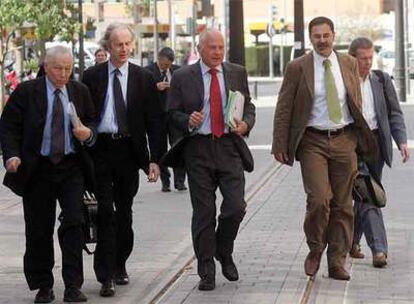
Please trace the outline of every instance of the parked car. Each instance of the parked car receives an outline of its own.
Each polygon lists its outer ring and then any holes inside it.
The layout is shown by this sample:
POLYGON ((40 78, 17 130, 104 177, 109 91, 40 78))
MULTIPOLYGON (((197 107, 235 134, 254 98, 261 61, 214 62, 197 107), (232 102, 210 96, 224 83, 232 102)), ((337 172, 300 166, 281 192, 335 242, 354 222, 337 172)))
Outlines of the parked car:
MULTIPOLYGON (((395 76, 394 70, 395 68, 395 51, 393 50, 388 49, 384 49, 379 52, 377 60, 378 68, 379 69, 384 71, 393 76, 395 76)), ((406 63, 408 67, 408 71, 410 76, 410 78, 414 78, 414 49, 409 49, 408 54, 408 62, 406 63)))

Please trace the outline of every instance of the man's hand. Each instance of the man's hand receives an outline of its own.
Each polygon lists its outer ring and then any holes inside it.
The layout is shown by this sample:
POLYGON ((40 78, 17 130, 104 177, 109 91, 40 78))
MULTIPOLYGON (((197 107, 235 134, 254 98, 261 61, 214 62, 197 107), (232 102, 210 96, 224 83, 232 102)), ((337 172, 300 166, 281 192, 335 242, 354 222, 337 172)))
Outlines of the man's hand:
POLYGON ((204 116, 203 112, 199 112, 195 111, 194 112, 190 114, 189 119, 189 127, 192 128, 197 128, 202 124, 204 117, 204 116))
POLYGON ((155 163, 150 163, 149 166, 148 182, 155 182, 157 181, 160 174, 160 170, 158 165, 155 163))
POLYGON ((73 134, 77 140, 78 139, 81 142, 83 142, 90 138, 92 134, 92 133, 91 129, 85 126, 79 121, 80 122, 76 124, 78 125, 72 129, 73 134))
POLYGON ((169 88, 170 87, 170 83, 165 81, 160 81, 162 82, 159 82, 156 84, 157 88, 159 91, 163 91, 169 88))
POLYGON ((410 154, 409 149, 407 144, 406 143, 404 144, 400 144, 399 149, 400 149, 400 153, 402 158, 402 162, 404 163, 408 161, 410 157, 410 154))
POLYGON ((7 172, 12 173, 16 173, 21 163, 21 162, 20 158, 16 157, 12 157, 6 161, 6 168, 7 172))
POLYGON ((279 162, 283 164, 287 164, 289 160, 287 153, 279 152, 274 154, 274 158, 279 162))
POLYGON ((247 123, 241 120, 235 119, 234 119, 236 123, 236 127, 231 129, 231 132, 235 133, 240 136, 241 136, 245 135, 248 131, 248 127, 247 123))

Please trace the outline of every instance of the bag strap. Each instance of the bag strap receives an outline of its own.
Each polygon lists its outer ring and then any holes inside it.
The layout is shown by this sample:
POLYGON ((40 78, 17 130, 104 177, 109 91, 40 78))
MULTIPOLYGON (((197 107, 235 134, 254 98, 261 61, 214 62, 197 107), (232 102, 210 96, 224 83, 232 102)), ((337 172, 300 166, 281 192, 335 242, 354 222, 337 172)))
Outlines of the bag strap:
POLYGON ((376 69, 375 69, 371 71, 378 77, 383 89, 383 91, 386 103, 386 104, 387 109, 388 117, 391 113, 388 96, 385 85, 385 79, 384 72, 380 70, 376 69))

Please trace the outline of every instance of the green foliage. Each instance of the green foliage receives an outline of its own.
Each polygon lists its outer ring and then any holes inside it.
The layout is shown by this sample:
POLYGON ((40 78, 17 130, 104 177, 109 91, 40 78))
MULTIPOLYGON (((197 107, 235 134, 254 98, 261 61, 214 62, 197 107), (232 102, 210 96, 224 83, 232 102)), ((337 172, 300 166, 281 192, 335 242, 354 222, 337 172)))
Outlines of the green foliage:
POLYGON ((27 71, 37 72, 39 65, 38 60, 34 59, 29 59, 24 61, 24 70, 27 71))
POLYGON ((62 39, 68 41, 72 40, 74 35, 79 31, 79 25, 76 18, 76 13, 77 9, 71 4, 61 0, 1 0, 0 11, 0 30, 12 31, 17 29, 22 26, 24 22, 32 23, 36 25, 36 34, 39 40, 52 40, 57 34, 62 39))

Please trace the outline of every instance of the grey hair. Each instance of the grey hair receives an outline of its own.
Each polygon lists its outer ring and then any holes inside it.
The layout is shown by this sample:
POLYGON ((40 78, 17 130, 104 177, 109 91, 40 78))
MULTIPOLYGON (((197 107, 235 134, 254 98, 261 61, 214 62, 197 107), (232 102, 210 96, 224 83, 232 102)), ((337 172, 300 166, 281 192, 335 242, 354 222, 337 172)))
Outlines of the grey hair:
POLYGON ((56 60, 58 56, 65 55, 69 55, 73 62, 73 55, 71 49, 67 47, 60 45, 58 45, 48 48, 46 51, 44 62, 47 63, 52 62, 50 61, 56 60))
POLYGON ((120 29, 124 29, 128 30, 131 35, 131 38, 133 42, 135 37, 133 31, 127 24, 121 23, 111 23, 106 29, 104 35, 100 41, 100 45, 106 50, 109 51, 110 41, 112 33, 116 30, 120 29))
POLYGON ((218 29, 214 28, 207 28, 201 32, 199 36, 199 41, 197 45, 197 49, 199 50, 202 49, 208 37, 211 33, 218 33, 222 34, 218 29))
POLYGON ((351 56, 356 57, 357 50, 360 49, 370 49, 374 47, 373 43, 369 38, 363 37, 358 37, 351 42, 348 52, 351 56))

